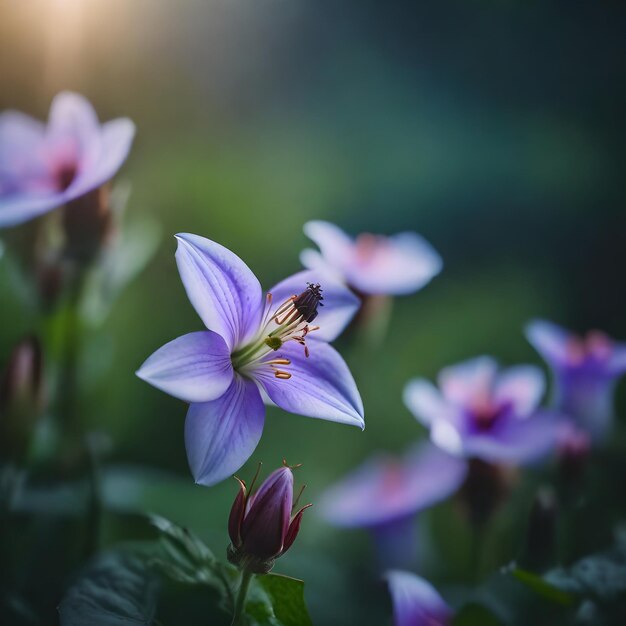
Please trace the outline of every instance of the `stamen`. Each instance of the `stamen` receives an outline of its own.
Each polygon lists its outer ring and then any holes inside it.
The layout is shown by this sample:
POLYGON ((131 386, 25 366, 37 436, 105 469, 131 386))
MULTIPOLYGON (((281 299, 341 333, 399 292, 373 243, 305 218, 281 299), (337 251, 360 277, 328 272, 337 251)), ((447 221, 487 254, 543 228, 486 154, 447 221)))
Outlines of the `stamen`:
POLYGON ((292 362, 288 359, 284 358, 277 358, 272 360, 264 362, 267 364, 274 365, 290 365, 291 363, 292 362))
POLYGON ((275 369, 275 373, 274 374, 276 378, 284 380, 288 380, 293 376, 288 372, 287 372, 280 370, 275 369))

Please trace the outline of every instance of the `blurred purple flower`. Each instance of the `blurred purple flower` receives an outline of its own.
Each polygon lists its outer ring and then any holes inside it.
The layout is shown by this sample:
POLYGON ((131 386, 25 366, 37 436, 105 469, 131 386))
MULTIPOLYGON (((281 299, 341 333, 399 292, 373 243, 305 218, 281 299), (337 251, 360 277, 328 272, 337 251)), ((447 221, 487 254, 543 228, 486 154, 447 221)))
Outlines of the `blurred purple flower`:
POLYGON ((36 217, 96 189, 111 179, 126 159, 135 133, 135 125, 128 119, 122 118, 100 124, 90 103, 77 93, 64 92, 57 95, 52 102, 47 126, 35 119, 17 111, 8 111, 0 114, 0 227, 15 226, 36 217))
POLYGON ((388 583, 392 599, 394 620, 394 626, 449 626, 452 622, 453 612, 430 583, 409 571, 393 570, 386 573, 385 577, 388 583))
POLYGON ((555 407, 573 420, 581 428, 589 433, 594 442, 602 442, 611 430, 613 419, 613 398, 615 385, 619 377, 626 373, 626 344, 614 341, 603 333, 596 331, 589 332, 585 337, 579 337, 552 323, 538 320, 527 325, 526 334, 529 341, 552 368, 555 383, 554 396, 555 407))
POLYGON ((321 514, 331 524, 347 528, 366 528, 371 531, 376 544, 380 565, 385 568, 409 565, 415 559, 414 532, 414 518, 417 513, 451 496, 463 484, 467 471, 467 463, 446 453, 427 441, 413 447, 401 458, 379 455, 369 460, 327 491, 320 501, 321 514))
POLYGON ((185 439, 189 463, 196 482, 209 486, 223 480, 241 467, 254 451, 262 435, 265 413, 263 400, 267 398, 284 410, 312 417, 364 427, 362 401, 345 361, 327 342, 336 338, 358 309, 358 299, 342 285, 318 272, 303 271, 279 283, 264 297, 258 280, 241 259, 223 246, 197 235, 179 234, 176 257, 179 271, 190 301, 209 330, 187 334, 167 344, 151 355, 136 373, 139 377, 171 395, 190 403, 185 426, 185 439))
POLYGON ((230 561, 243 569, 247 569, 254 573, 267 573, 272 569, 275 559, 283 555, 291 546, 295 540, 299 531, 303 513, 311 504, 304 506, 292 517, 293 501, 293 472, 287 465, 271 473, 254 495, 247 490, 244 482, 240 481, 240 490, 232 506, 228 527, 231 544, 228 553, 230 561))
POLYGON ((310 269, 325 268, 335 273, 337 277, 361 294, 372 295, 401 295, 415 292, 427 284, 442 268, 441 258, 427 241, 414 232, 405 232, 389 237, 365 233, 360 235, 354 240, 335 225, 324 221, 311 221, 304 225, 304 233, 319 246, 320 252, 308 248, 301 253, 302 264, 310 269))
POLYGON ((441 370, 438 379, 439 389, 425 379, 416 379, 408 383, 404 392, 405 403, 414 416, 430 429, 431 438, 438 446, 454 455, 480 459, 492 463, 524 464, 534 461, 549 452, 555 445, 560 420, 553 414, 536 410, 544 392, 544 379, 540 370, 532 366, 518 366, 499 371, 496 361, 489 357, 479 357, 441 370))

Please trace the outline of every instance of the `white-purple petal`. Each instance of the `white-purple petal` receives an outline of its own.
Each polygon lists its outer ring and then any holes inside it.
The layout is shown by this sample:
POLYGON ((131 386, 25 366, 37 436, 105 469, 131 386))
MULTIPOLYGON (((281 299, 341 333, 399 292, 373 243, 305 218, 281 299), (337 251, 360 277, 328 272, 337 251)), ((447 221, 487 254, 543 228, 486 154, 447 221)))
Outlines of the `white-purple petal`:
POLYGON ((460 364, 447 367, 440 372, 438 382, 444 397, 449 401, 461 406, 469 407, 477 401, 481 401, 491 396, 497 370, 497 363, 492 357, 482 356, 471 359, 460 364))
POLYGON ((424 287, 442 268, 442 261, 440 256, 426 240, 416 233, 406 232, 387 237, 380 237, 380 241, 373 244, 371 254, 361 254, 359 239, 355 244, 351 259, 344 269, 347 282, 359 291, 367 294, 394 295, 404 295, 412 293, 424 287))
POLYGON ((450 419, 453 410, 449 403, 443 398, 439 390, 429 381, 425 379, 415 379, 406 384, 403 394, 404 403, 414 416, 417 419, 426 426, 431 426, 437 419, 450 419))
POLYGON ((391 570, 384 575, 388 583, 392 599, 394 620, 394 626, 447 626, 451 623, 453 612, 432 585, 425 580, 410 572, 401 570, 391 570))
POLYGON ((190 469, 197 483, 207 486, 212 486, 232 475, 247 461, 254 451, 261 437, 264 424, 265 409, 258 390, 254 382, 236 374, 228 390, 216 400, 204 403, 195 403, 190 405, 185 424, 185 442, 190 469))
POLYGON ((553 323, 542 320, 534 320, 526 326, 525 333, 528 340, 531 344, 549 364, 562 364, 568 361, 568 347, 575 338, 572 334, 563 328, 553 323))
POLYGON ((260 366, 250 373, 263 387, 271 400, 282 409, 292 413, 358 426, 364 429, 364 415, 362 401, 354 380, 345 362, 336 350, 326 343, 320 341, 309 343, 310 356, 306 358, 302 346, 294 342, 288 342, 267 358, 286 358, 292 363, 284 368, 292 376, 288 380, 276 378, 270 366, 260 366))
POLYGON ((271 306, 275 308, 290 297, 305 291, 308 283, 321 284, 323 300, 318 308, 318 314, 312 324, 321 327, 309 335, 307 339, 317 339, 325 341, 333 341, 345 329, 360 307, 360 300, 348 289, 324 270, 306 270, 297 273, 280 282, 269 291, 272 295, 272 302, 271 306))
POLYGON ((259 281, 245 263, 235 254, 223 246, 205 238, 191 234, 183 233, 177 235, 178 245, 176 256, 179 272, 189 299, 207 328, 222 336, 231 351, 250 337, 258 330, 263 308, 263 296, 259 281))
POLYGON ((315 243, 319 248, 326 263, 335 268, 343 268, 344 264, 348 262, 353 243, 350 237, 338 227, 332 223, 320 220, 314 220, 306 223, 303 228, 305 235, 315 243))
POLYGON ((212 401, 225 393, 232 381, 234 373, 230 358, 230 353, 222 337, 211 331, 202 331, 188 334, 178 338, 164 345, 147 359, 137 372, 137 376, 157 388, 188 403, 212 401))
POLYGON ((503 370, 497 377, 494 390, 494 398, 497 404, 509 404, 518 416, 527 416, 537 408, 545 392, 545 379, 541 370, 535 366, 521 365, 503 370))
POLYGON ((382 454, 369 460, 325 492, 319 503, 323 517, 332 524, 344 527, 367 527, 372 528, 401 520, 448 498, 460 487, 467 473, 467 463, 444 452, 427 441, 414 447, 399 459, 382 454))

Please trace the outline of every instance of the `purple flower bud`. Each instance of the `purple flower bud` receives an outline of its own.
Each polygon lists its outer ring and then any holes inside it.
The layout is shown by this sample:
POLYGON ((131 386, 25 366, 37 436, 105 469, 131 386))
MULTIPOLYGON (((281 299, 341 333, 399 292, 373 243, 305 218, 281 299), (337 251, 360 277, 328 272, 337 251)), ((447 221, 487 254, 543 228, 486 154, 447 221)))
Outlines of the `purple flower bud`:
POLYGON ((293 476, 291 468, 285 466, 271 473, 256 493, 251 494, 243 481, 239 481, 240 489, 231 508, 228 527, 231 544, 228 550, 229 561, 241 568, 256 573, 267 573, 272 569, 275 560, 287 551, 294 541, 298 533, 303 513, 310 504, 302 508, 292 518, 293 498, 293 476))
POLYGON ((28 337, 19 342, 14 348, 0 379, 0 458, 20 461, 26 452, 35 421, 42 409, 44 391, 42 347, 38 339, 34 337, 28 337))

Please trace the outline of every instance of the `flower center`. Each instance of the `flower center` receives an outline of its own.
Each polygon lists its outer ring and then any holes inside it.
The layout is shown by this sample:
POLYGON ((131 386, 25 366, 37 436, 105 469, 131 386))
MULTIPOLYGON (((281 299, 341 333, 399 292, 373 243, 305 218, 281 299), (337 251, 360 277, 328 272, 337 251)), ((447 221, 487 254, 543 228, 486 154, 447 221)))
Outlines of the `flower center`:
POLYGON ((322 289, 319 284, 308 283, 306 290, 300 294, 291 296, 275 309, 272 308, 272 293, 267 293, 266 313, 260 325, 260 330, 255 339, 249 344, 234 352, 231 357, 234 368, 239 371, 250 371, 256 368, 268 366, 272 368, 275 378, 288 380, 292 374, 277 366, 285 367, 291 365, 291 360, 284 358, 266 359, 268 355, 278 350, 288 341, 294 341, 303 346, 305 356, 309 358, 309 350, 305 340, 308 334, 319 329, 319 326, 312 326, 308 325, 318 316, 318 308, 323 305, 322 289))
POLYGON ((58 168, 55 174, 56 181, 59 191, 65 191, 71 184, 75 178, 77 173, 77 169, 75 165, 71 163, 65 163, 58 168))

